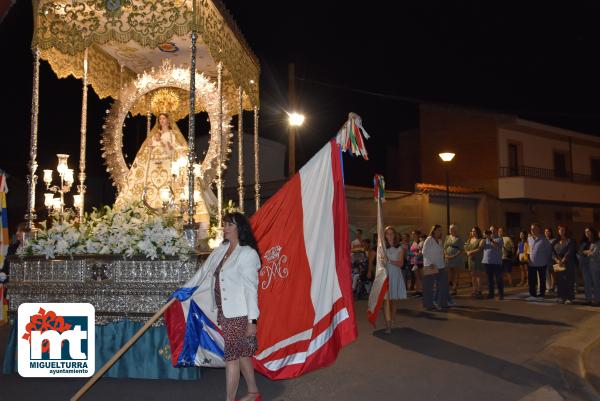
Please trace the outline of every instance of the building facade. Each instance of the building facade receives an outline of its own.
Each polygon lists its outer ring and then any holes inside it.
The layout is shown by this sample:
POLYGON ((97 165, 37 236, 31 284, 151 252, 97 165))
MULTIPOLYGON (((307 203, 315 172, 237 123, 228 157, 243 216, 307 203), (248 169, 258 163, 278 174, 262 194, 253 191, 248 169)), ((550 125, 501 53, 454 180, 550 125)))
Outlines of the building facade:
POLYGON ((586 226, 600 225, 600 137, 555 127, 521 119, 515 116, 468 110, 455 107, 423 104, 420 109, 420 127, 419 131, 420 177, 414 177, 417 182, 444 184, 446 171, 451 184, 470 188, 483 194, 477 202, 477 223, 483 227, 493 224, 505 226, 514 234, 520 229, 525 229, 534 221, 553 228, 560 223, 568 225, 578 237, 586 226), (440 159, 438 154, 445 151, 456 153, 454 160, 446 165, 440 159))

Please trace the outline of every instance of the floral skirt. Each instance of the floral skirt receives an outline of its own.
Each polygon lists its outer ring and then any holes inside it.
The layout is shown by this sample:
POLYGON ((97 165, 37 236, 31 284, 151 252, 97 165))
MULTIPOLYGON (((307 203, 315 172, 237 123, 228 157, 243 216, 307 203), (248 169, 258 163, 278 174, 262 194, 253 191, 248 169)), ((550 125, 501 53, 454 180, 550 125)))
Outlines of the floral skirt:
POLYGON ((217 317, 217 322, 221 328, 224 341, 224 361, 231 361, 237 360, 243 357, 251 357, 256 353, 258 346, 256 336, 247 336, 246 333, 248 324, 248 316, 229 318, 225 317, 223 313, 220 289, 220 271, 222 267, 222 261, 215 272, 215 284, 214 291, 216 304, 218 312, 217 317))
POLYGON ((243 357, 251 357, 256 353, 258 346, 256 336, 247 336, 246 333, 248 322, 247 316, 227 318, 222 314, 222 310, 219 306, 218 315, 218 322, 222 330, 224 341, 224 361, 232 361, 237 360, 243 357))

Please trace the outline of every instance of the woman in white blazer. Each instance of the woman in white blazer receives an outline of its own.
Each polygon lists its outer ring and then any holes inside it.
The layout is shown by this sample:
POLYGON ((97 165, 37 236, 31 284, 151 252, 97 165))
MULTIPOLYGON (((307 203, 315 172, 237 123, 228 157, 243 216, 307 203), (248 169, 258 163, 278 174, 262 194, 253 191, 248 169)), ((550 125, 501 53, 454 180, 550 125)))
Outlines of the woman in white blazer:
POLYGON ((256 241, 247 218, 239 213, 232 213, 224 216, 223 234, 224 238, 223 244, 214 250, 198 273, 203 276, 200 286, 212 285, 213 307, 217 309, 217 322, 221 328, 224 339, 224 354, 226 378, 226 389, 227 401, 234 401, 237 391, 241 372, 246 381, 249 393, 240 401, 260 401, 261 399, 255 380, 252 358, 258 348, 256 336, 259 313, 258 302, 258 275, 261 265, 256 241))

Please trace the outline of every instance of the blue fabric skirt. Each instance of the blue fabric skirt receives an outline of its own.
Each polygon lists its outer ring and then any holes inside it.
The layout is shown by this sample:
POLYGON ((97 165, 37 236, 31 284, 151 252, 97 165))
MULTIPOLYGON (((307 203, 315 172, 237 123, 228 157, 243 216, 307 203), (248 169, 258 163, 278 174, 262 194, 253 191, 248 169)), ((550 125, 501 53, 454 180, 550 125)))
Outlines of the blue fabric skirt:
MULTIPOLYGON (((165 326, 159 326, 148 329, 128 351, 107 371, 103 377, 122 378, 153 379, 197 380, 201 377, 199 367, 178 368, 172 367, 170 347, 165 326)), ((123 320, 103 325, 97 325, 95 329, 95 349, 96 371, 100 369, 144 324, 127 320, 123 320)), ((9 374, 17 371, 17 326, 15 323, 11 329, 3 363, 3 373, 9 374)))
POLYGON ((406 287, 401 268, 391 264, 387 264, 387 270, 389 286, 388 299, 396 300, 399 299, 407 299, 407 294, 406 287))

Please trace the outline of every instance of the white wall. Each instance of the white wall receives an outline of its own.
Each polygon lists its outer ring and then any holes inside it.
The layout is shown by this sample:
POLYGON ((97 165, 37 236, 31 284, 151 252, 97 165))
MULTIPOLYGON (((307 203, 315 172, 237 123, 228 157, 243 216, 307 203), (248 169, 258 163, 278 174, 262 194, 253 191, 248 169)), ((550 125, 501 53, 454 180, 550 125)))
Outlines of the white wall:
POLYGON ((574 173, 580 174, 591 175, 591 158, 600 159, 600 148, 596 147, 587 146, 578 144, 573 144, 573 167, 574 173))
POLYGON ((582 184, 525 177, 505 177, 499 179, 499 197, 502 199, 533 199, 564 202, 596 204, 600 202, 600 185, 594 185, 582 184))
MULTIPOLYGON (((499 154, 500 166, 509 166, 508 155, 508 142, 512 141, 522 144, 521 151, 522 153, 521 164, 525 166, 549 169, 554 169, 553 156, 555 149, 569 153, 569 143, 565 140, 548 138, 528 133, 502 128, 498 128, 499 154)), ((590 166, 592 158, 600 158, 600 138, 591 137, 587 140, 597 142, 597 146, 588 146, 575 143, 575 138, 572 146, 573 158, 573 173, 591 175, 591 168, 590 166)), ((566 168, 569 169, 568 163, 566 168)))

